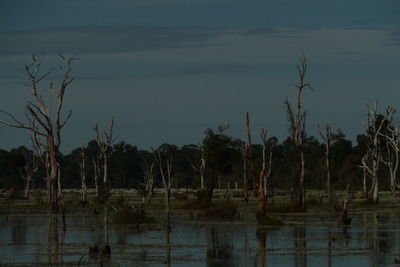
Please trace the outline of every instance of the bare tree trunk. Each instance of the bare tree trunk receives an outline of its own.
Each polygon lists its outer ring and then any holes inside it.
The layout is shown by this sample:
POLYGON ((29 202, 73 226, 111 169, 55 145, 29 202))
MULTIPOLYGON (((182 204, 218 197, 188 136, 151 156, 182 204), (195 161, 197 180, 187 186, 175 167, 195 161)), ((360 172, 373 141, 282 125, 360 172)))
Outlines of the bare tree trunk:
POLYGON ((306 201, 305 182, 305 158, 304 151, 302 148, 300 154, 301 160, 301 164, 300 183, 300 203, 299 208, 300 210, 305 212, 306 210, 306 201))
POLYGON ((45 104, 42 96, 38 89, 40 82, 49 76, 55 69, 54 68, 44 74, 40 72, 41 60, 34 55, 32 57, 33 62, 25 67, 24 71, 27 79, 27 86, 31 93, 33 100, 27 102, 25 109, 28 120, 27 125, 19 121, 13 116, 5 111, 0 111, 0 113, 7 115, 12 122, 0 120, 1 123, 11 127, 29 130, 34 135, 37 142, 41 144, 45 144, 45 148, 49 161, 49 175, 47 176, 48 194, 50 201, 50 206, 52 211, 59 211, 59 205, 58 200, 62 197, 59 172, 60 166, 60 162, 57 156, 58 154, 61 142, 61 131, 71 116, 71 111, 64 121, 61 121, 61 112, 66 88, 75 80, 70 76, 71 68, 71 63, 75 58, 72 57, 67 59, 60 55, 65 64, 65 68, 60 68, 64 70, 63 77, 58 90, 54 88, 54 84, 52 81, 49 86, 49 92, 56 100, 56 108, 52 110, 50 104, 45 104), (43 142, 38 141, 39 137, 43 139, 43 142))
POLYGON ((162 165, 162 159, 161 154, 159 149, 155 151, 153 149, 154 158, 155 156, 155 161, 158 163, 160 172, 165 190, 166 211, 166 215, 167 227, 170 227, 170 197, 171 193, 170 193, 173 180, 172 171, 172 157, 168 160, 167 158, 166 165, 166 174, 165 172, 162 165))
POLYGON ((367 190, 366 177, 367 179, 366 173, 366 169, 363 169, 363 191, 366 196, 367 196, 367 190))
POLYGON ((331 178, 330 159, 331 159, 330 150, 332 137, 331 132, 331 128, 329 124, 327 124, 325 128, 325 133, 322 133, 320 129, 320 134, 325 143, 325 151, 326 177, 326 188, 328 196, 329 201, 332 201, 331 184, 331 178))
POLYGON ((385 116, 378 115, 377 110, 377 103, 372 107, 368 106, 367 122, 365 126, 367 133, 367 151, 362 160, 362 166, 368 175, 371 179, 371 186, 368 197, 369 201, 374 204, 378 204, 379 200, 379 172, 381 163, 386 161, 383 158, 381 149, 383 140, 386 140, 383 133, 384 125, 391 121, 390 119, 394 112, 394 109, 388 108, 385 116))
POLYGON ((253 185, 252 186, 252 190, 254 195, 257 195, 257 191, 256 174, 253 162, 252 149, 252 143, 250 127, 250 123, 249 112, 246 112, 246 131, 247 139, 246 148, 246 152, 247 162, 250 167, 250 172, 252 177, 252 181, 253 185))
POLYGON ((248 192, 247 175, 247 170, 246 165, 247 167, 246 160, 246 145, 247 144, 243 143, 243 150, 242 154, 243 160, 243 183, 244 199, 246 203, 248 200, 248 192))
POLYGON ((84 145, 81 145, 80 154, 80 158, 78 162, 80 167, 81 185, 81 203, 83 207, 84 207, 87 201, 87 193, 86 176, 86 172, 85 167, 86 159, 85 150, 83 146, 84 145))
POLYGON ((103 165, 103 186, 104 191, 102 196, 106 198, 108 197, 109 192, 108 169, 108 158, 111 154, 111 146, 114 142, 115 140, 113 137, 113 129, 115 121, 115 120, 114 116, 113 116, 107 132, 107 131, 100 133, 99 129, 97 124, 95 125, 94 130, 96 133, 96 139, 98 146, 103 165))
POLYGON ((288 99, 285 102, 286 109, 290 126, 290 134, 292 138, 293 143, 295 146, 295 153, 298 154, 298 161, 293 182, 293 203, 295 208, 299 211, 306 212, 305 181, 305 157, 304 153, 303 142, 306 136, 305 128, 306 114, 302 109, 301 100, 301 94, 304 88, 308 88, 312 89, 309 83, 305 81, 305 76, 307 72, 308 63, 304 55, 300 59, 300 64, 296 66, 299 76, 299 84, 296 85, 297 90, 296 101, 296 109, 294 113, 288 99))
POLYGON ((154 162, 153 161, 150 167, 146 166, 144 170, 144 175, 145 190, 146 192, 145 197, 145 201, 148 205, 150 203, 153 192, 154 178, 153 170, 154 164, 154 162))
POLYGON ((99 193, 98 180, 98 172, 99 170, 98 165, 95 159, 93 159, 94 176, 94 180, 96 192, 96 196, 99 197, 99 193))
POLYGON ((263 160, 262 169, 259 176, 258 199, 257 197, 258 203, 258 207, 256 212, 256 216, 257 220, 259 220, 266 216, 266 207, 267 185, 267 179, 271 173, 272 146, 271 148, 269 160, 269 168, 267 172, 266 167, 266 149, 267 141, 266 139, 267 133, 266 129, 262 129, 261 134, 261 138, 263 142, 263 160))

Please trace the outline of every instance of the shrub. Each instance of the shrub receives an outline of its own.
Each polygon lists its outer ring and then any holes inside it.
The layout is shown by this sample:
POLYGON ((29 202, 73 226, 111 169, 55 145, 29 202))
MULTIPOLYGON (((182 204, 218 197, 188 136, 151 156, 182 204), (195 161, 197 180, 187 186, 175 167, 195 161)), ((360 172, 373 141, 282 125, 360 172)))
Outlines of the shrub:
POLYGON ((24 198, 21 189, 17 187, 13 187, 8 193, 8 199, 14 200, 15 199, 20 199, 24 198))
POLYGON ((188 194, 186 193, 180 193, 176 192, 172 194, 174 195, 172 196, 176 199, 175 200, 181 201, 184 200, 188 200, 188 194))
POLYGON ((222 201, 217 205, 213 207, 207 209, 198 214, 199 219, 214 220, 234 220, 237 216, 237 206, 233 201, 229 200, 224 200, 226 201, 222 201))
POLYGON ((156 222, 154 218, 147 215, 147 214, 143 208, 140 207, 130 206, 125 207, 125 208, 118 210, 114 216, 113 221, 113 223, 118 224, 134 224, 138 226, 139 224, 148 223, 154 223, 156 222))

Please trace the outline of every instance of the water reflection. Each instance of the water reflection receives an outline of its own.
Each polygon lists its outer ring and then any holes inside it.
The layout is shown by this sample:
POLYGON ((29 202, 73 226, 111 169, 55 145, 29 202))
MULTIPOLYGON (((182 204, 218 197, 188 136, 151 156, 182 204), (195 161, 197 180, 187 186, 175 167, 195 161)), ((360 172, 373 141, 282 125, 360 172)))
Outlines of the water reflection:
POLYGON ((208 267, 229 266, 234 266, 232 254, 232 249, 231 242, 226 234, 221 233, 223 232, 226 233, 224 229, 214 228, 214 227, 210 229, 210 233, 206 255, 206 262, 208 267))
POLYGON ((24 218, 20 218, 20 219, 13 220, 12 226, 11 229, 11 236, 13 244, 19 244, 25 242, 26 238, 27 228, 28 226, 25 219, 24 218))
POLYGON ((294 262, 296 267, 306 267, 307 265, 307 245, 306 234, 306 230, 305 226, 298 226, 294 227, 294 238, 295 254, 294 256, 295 260, 294 262))
POLYGON ((49 261, 47 262, 54 264, 61 262, 61 257, 60 246, 58 228, 58 216, 54 214, 49 215, 48 240, 48 253, 49 261))
POLYGON ((259 246, 257 254, 258 262, 258 267, 265 267, 266 257, 266 245, 267 229, 259 228, 258 228, 256 232, 256 236, 258 241, 259 246))
MULTIPOLYGON (((369 213, 354 215, 351 227, 340 228, 333 219, 322 224, 319 217, 310 217, 306 222, 298 218, 287 218, 294 224, 275 229, 258 229, 254 223, 240 224, 222 223, 214 225, 210 224, 205 225, 187 221, 173 222, 172 227, 161 225, 155 229, 140 232, 124 227, 118 230, 109 223, 110 212, 104 210, 99 216, 67 215, 67 232, 63 232, 62 215, 39 214, 12 214, 8 220, 0 220, 0 244, 2 252, 0 259, 0 263, 18 263, 26 266, 48 264, 55 265, 60 263, 74 265, 88 250, 89 246, 110 244, 112 255, 105 264, 125 266, 137 265, 180 266, 295 266, 303 267, 308 266, 382 266, 391 264, 396 258, 400 259, 400 245, 399 213, 393 211, 377 214, 369 213)), ((90 261, 88 257, 83 262, 90 261)), ((97 260, 94 264, 101 263, 97 260)))

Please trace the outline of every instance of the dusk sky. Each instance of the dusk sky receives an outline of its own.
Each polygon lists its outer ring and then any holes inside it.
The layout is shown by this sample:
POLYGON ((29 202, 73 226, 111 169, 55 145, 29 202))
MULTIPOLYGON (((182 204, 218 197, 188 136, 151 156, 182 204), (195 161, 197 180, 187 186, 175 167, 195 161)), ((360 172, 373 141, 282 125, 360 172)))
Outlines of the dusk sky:
MULTIPOLYGON (((307 1, 285 0, 89 0, 42 1, 0 0, 0 108, 24 120, 24 106, 29 96, 29 90, 23 85, 24 77, 18 69, 30 62, 32 53, 43 55, 44 68, 58 64, 57 54, 72 55, 81 58, 72 65, 75 79, 65 94, 65 114, 71 108, 72 116, 63 133, 61 151, 67 152, 94 138, 93 126, 97 123, 104 128, 115 114, 116 119, 115 132, 119 141, 125 141, 145 150, 165 143, 180 145, 201 143, 205 130, 228 122, 232 125, 227 134, 243 139, 245 112, 250 111, 255 142, 259 142, 259 130, 266 127, 271 135, 276 135, 280 141, 286 138, 288 125, 282 103, 287 98, 294 100, 297 75, 295 65, 303 50, 309 62, 308 79, 315 91, 306 90, 303 95, 304 107, 308 113, 307 131, 309 135, 317 135, 316 124, 330 123, 334 129, 340 128, 352 140, 362 131, 367 104, 379 100, 381 112, 387 104, 400 108, 400 0, 369 0, 359 1, 345 0, 307 1)), ((29 137, 25 131, 0 125, 0 149, 9 149, 24 145, 30 147, 29 137)), ((43 93, 47 92, 48 80, 42 84, 43 93)))

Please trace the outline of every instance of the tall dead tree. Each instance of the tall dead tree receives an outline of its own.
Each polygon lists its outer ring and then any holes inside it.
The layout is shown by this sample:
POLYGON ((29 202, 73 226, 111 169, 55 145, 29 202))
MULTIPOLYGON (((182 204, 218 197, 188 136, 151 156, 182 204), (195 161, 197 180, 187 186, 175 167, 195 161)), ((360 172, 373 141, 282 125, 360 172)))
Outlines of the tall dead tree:
POLYGON ((361 167, 365 169, 366 173, 371 179, 371 184, 370 189, 368 193, 368 198, 370 202, 374 204, 378 204, 379 200, 379 172, 383 157, 382 148, 384 145, 384 141, 385 139, 382 135, 385 127, 384 125, 388 122, 387 118, 390 116, 390 112, 388 109, 385 116, 381 115, 377 113, 377 101, 372 107, 367 104, 368 111, 367 116, 367 120, 365 126, 367 134, 366 138, 366 142, 367 150, 365 155, 362 159, 362 163, 361 167))
POLYGON ((30 185, 33 184, 33 177, 38 170, 38 159, 35 154, 30 154, 32 155, 25 155, 25 163, 24 167, 19 169, 21 177, 26 181, 25 190, 24 195, 25 199, 29 199, 29 195, 30 185))
POLYGON ((256 172, 254 167, 252 151, 252 141, 250 127, 250 121, 249 112, 246 112, 246 133, 247 139, 245 147, 246 163, 249 167, 250 170, 249 170, 252 177, 252 186, 253 194, 257 196, 257 191, 256 172))
POLYGON ((246 146, 246 142, 243 142, 242 150, 243 168, 243 183, 244 199, 247 204, 248 198, 248 185, 247 170, 246 165, 247 167, 247 159, 246 146))
POLYGON ((147 163, 143 169, 144 175, 144 183, 145 191, 144 202, 148 204, 151 200, 153 192, 154 178, 154 172, 153 170, 155 162, 153 161, 151 165, 149 166, 148 167, 147 163))
POLYGON ((172 156, 171 158, 166 160, 166 163, 164 168, 163 166, 163 162, 160 151, 158 148, 157 150, 153 150, 154 157, 159 167, 160 174, 162 178, 163 185, 165 190, 166 212, 167 227, 169 228, 170 218, 170 204, 171 188, 173 180, 172 169, 172 156))
POLYGON ((49 159, 50 172, 47 178, 47 186, 49 194, 51 211, 59 211, 60 185, 60 181, 59 177, 60 171, 60 167, 59 150, 61 142, 61 130, 66 124, 71 115, 71 110, 64 120, 61 116, 65 92, 68 86, 75 80, 70 76, 71 72, 71 62, 77 58, 72 57, 66 58, 60 55, 64 65, 60 67, 63 73, 61 82, 57 84, 50 82, 48 88, 56 103, 56 108, 51 110, 51 105, 52 101, 45 103, 44 99, 39 91, 39 86, 43 80, 49 77, 50 74, 54 72, 54 68, 46 72, 41 72, 41 59, 33 55, 31 64, 25 66, 24 70, 27 80, 26 85, 31 92, 32 100, 27 102, 25 109, 28 119, 28 123, 24 123, 18 120, 12 115, 5 111, 0 111, 4 115, 8 117, 8 120, 0 120, 1 123, 11 127, 25 129, 35 134, 42 139, 45 145, 45 149, 49 159))
POLYGON ((306 119, 306 112, 302 110, 301 100, 301 96, 303 89, 308 88, 312 89, 310 83, 306 82, 306 77, 308 66, 308 64, 304 53, 299 60, 299 64, 296 66, 299 78, 299 83, 295 86, 297 90, 295 111, 293 110, 288 98, 284 103, 287 113, 289 124, 289 130, 292 141, 295 147, 295 153, 298 157, 293 180, 293 197, 295 209, 299 211, 306 211, 305 177, 305 155, 303 143, 306 137, 305 125, 306 119))
POLYGON ((100 172, 99 168, 98 159, 96 159, 94 158, 92 162, 93 166, 94 174, 94 181, 96 193, 97 198, 98 197, 100 196, 98 180, 99 172, 100 172))
POLYGON ((317 126, 319 130, 320 135, 323 140, 325 144, 325 155, 326 175, 326 188, 329 200, 330 201, 332 200, 331 185, 331 169, 330 165, 331 159, 331 147, 332 137, 331 128, 329 124, 326 124, 325 128, 325 132, 322 132, 318 124, 317 126))
POLYGON ((206 167, 206 163, 204 155, 204 147, 201 143, 200 147, 201 153, 201 159, 199 167, 196 167, 196 166, 192 164, 192 168, 197 172, 199 173, 200 177, 200 185, 202 192, 205 189, 204 184, 204 174, 206 167))
POLYGON ((260 136, 263 143, 263 150, 262 154, 263 158, 262 165, 262 176, 260 176, 260 185, 261 183, 261 179, 262 177, 263 185, 258 188, 264 188, 264 194, 266 198, 268 195, 268 190, 267 186, 268 184, 268 180, 272 172, 272 163, 273 149, 273 145, 272 143, 269 147, 269 152, 267 156, 267 148, 268 144, 267 137, 267 131, 264 127, 261 131, 260 136), (268 168, 267 165, 267 159, 268 161, 268 168))
POLYGON ((262 129, 261 132, 261 138, 263 142, 263 159, 262 168, 260 172, 259 178, 258 199, 257 197, 258 203, 258 207, 256 213, 256 218, 259 219, 265 217, 266 213, 266 207, 267 187, 267 180, 271 173, 272 153, 272 148, 270 149, 269 158, 269 162, 268 171, 267 168, 267 163, 266 165, 267 157, 266 151, 267 143, 267 133, 266 129, 262 129))
POLYGON ((86 156, 84 147, 81 144, 80 155, 78 163, 80 167, 81 186, 81 203, 83 207, 84 207, 87 201, 87 194, 86 175, 86 171, 85 167, 86 163, 86 156))
POLYGON ((391 192, 394 199, 395 195, 397 186, 397 175, 399 164, 400 138, 399 125, 394 118, 394 113, 395 115, 396 111, 393 107, 388 107, 386 113, 387 111, 387 123, 385 124, 386 128, 381 131, 381 135, 385 138, 386 142, 385 141, 386 151, 382 159, 382 161, 387 167, 389 171, 391 192))
POLYGON ((103 169, 103 188, 104 192, 101 193, 105 194, 102 196, 107 196, 109 192, 108 169, 108 159, 112 152, 111 147, 115 140, 113 136, 113 129, 115 121, 115 119, 113 115, 111 122, 107 131, 100 132, 100 131, 97 124, 95 125, 94 130, 96 133, 96 141, 98 146, 99 152, 99 160, 101 161, 103 169))

